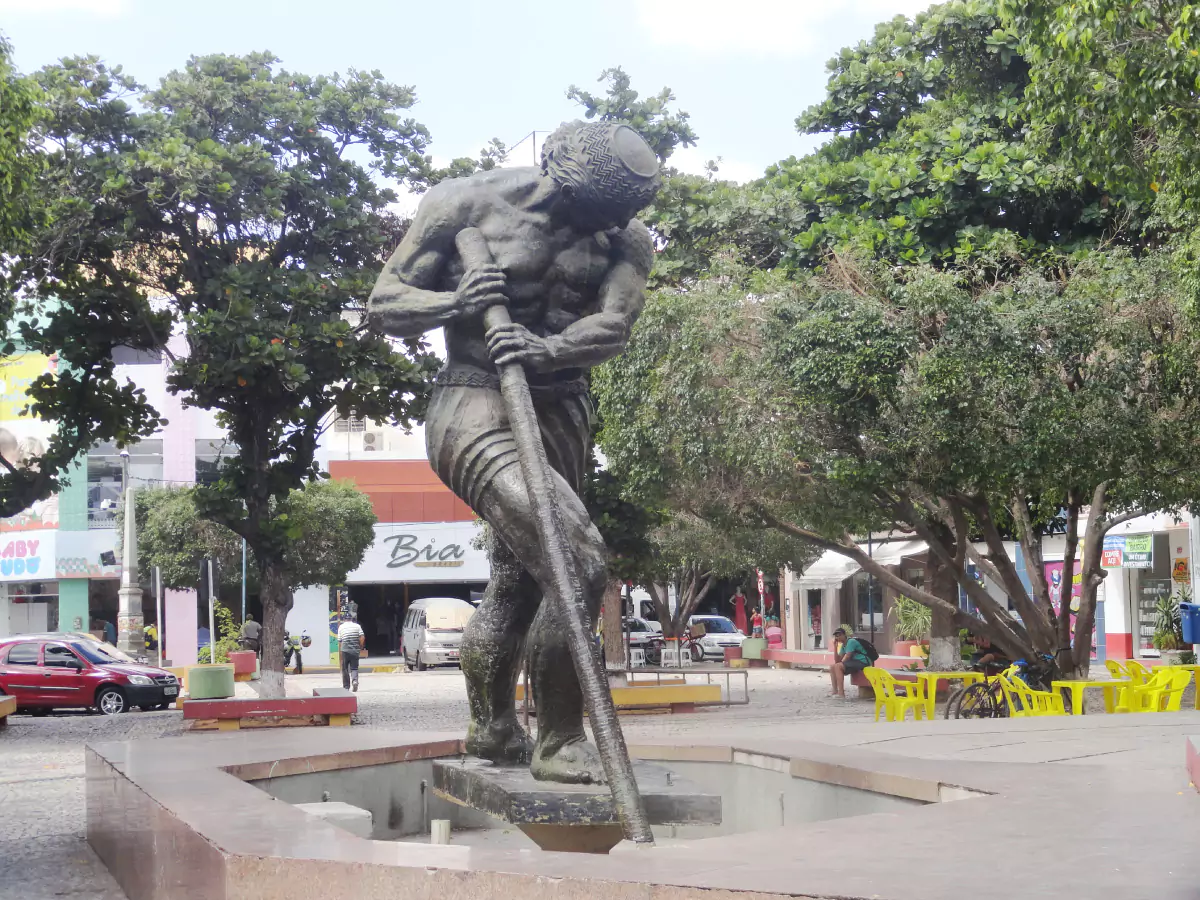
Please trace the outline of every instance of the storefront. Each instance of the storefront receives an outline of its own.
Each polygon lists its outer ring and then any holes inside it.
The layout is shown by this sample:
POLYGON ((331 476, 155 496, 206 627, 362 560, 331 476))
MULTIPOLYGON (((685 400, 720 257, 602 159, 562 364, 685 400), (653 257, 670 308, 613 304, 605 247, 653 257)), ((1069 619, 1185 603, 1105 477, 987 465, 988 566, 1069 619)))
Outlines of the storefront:
POLYGON ((359 621, 365 632, 368 651, 378 656, 398 652, 401 626, 409 604, 414 600, 437 596, 455 597, 469 601, 480 598, 491 573, 485 549, 478 546, 481 527, 473 522, 444 522, 440 523, 392 523, 376 525, 376 538, 360 566, 345 579, 350 599, 357 607, 359 621))
POLYGON ((55 577, 55 531, 51 529, 0 532, 0 637, 18 634, 59 630, 59 584, 55 577))

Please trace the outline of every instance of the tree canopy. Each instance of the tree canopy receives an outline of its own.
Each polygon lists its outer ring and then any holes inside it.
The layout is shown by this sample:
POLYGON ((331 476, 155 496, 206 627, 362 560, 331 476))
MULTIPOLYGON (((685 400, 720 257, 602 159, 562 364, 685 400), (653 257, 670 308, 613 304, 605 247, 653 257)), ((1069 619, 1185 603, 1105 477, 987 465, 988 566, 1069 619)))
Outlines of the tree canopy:
MULTIPOLYGON (((1055 652, 1064 670, 1086 669, 1104 532, 1143 510, 1186 506, 1196 497, 1195 338, 1178 260, 1154 249, 1181 219, 1168 220, 1147 189, 1064 120, 1074 91, 1056 83, 1057 114, 1042 81, 1098 62, 1066 37, 1101 15, 1109 44, 1153 25, 1143 12, 1100 2, 1070 5, 966 0, 881 24, 873 37, 831 59, 826 99, 797 117, 800 131, 832 135, 815 153, 772 166, 761 181, 742 186, 702 179, 670 181, 653 225, 665 243, 654 267, 658 285, 625 356, 608 364, 596 381, 606 427, 601 447, 634 494, 711 521, 732 511, 870 565, 853 537, 869 530, 909 530, 929 542, 934 565, 947 568, 983 613, 994 639, 1014 652, 1055 652), (1055 608, 1043 569, 1042 539, 1052 533, 1066 536, 1066 566, 1081 560, 1084 590, 1073 644, 1069 611, 1055 608), (1027 564, 1023 579, 1005 543, 1018 541, 1027 564), (1009 606, 990 597, 976 573, 1008 595, 1009 606)), ((1098 114, 1140 122, 1108 136, 1130 152, 1151 110, 1127 98, 1098 114)), ((956 604, 910 586, 877 565, 877 578, 970 626, 956 604)), ((1111 83, 1105 103, 1128 91, 1170 92, 1157 81, 1151 89, 1111 83)), ((1137 52, 1179 55, 1146 39, 1137 52)))
POLYGON ((92 71, 69 86, 58 81, 17 76, 12 67, 8 45, 0 39, 0 258, 0 360, 21 353, 39 354, 55 362, 51 371, 38 374, 27 387, 14 381, 9 390, 25 390, 29 416, 55 424, 42 452, 0 455, 0 518, 11 516, 57 491, 80 454, 99 441, 128 443, 153 432, 162 422, 139 389, 115 379, 112 352, 118 346, 152 349, 168 331, 167 316, 152 309, 143 295, 109 276, 108 265, 117 251, 112 222, 126 213, 98 203, 91 186, 108 177, 96 154, 127 139, 117 134, 128 111, 120 84, 106 72, 92 71))
MULTIPOLYGON (((376 517, 369 499, 350 483, 330 480, 307 481, 302 488, 290 492, 280 504, 277 514, 296 524, 298 532, 285 551, 283 566, 289 583, 295 588, 341 583, 349 572, 358 567, 374 539, 376 517)), ((223 583, 240 582, 241 539, 232 531, 201 516, 196 505, 196 488, 156 488, 136 493, 140 564, 143 569, 159 566, 165 587, 194 590, 199 584, 199 561, 214 558, 223 583)), ((258 564, 251 553, 247 566, 252 577, 258 564)))
MULTIPOLYGON (((314 76, 284 70, 270 53, 195 57, 148 90, 94 59, 72 59, 38 73, 39 82, 58 102, 50 127, 79 152, 65 151, 54 161, 54 175, 71 191, 79 227, 105 239, 89 241, 70 263, 70 280, 54 292, 82 306, 115 293, 145 307, 150 297, 187 339, 187 353, 173 360, 167 385, 189 405, 215 411, 237 450, 223 459, 216 481, 197 487, 192 496, 201 515, 246 539, 260 568, 266 632, 264 670, 281 672, 282 633, 297 569, 288 560, 304 526, 286 512, 291 493, 318 475, 314 462, 318 439, 335 417, 353 415, 405 424, 421 413, 434 360, 419 341, 396 346, 363 325, 361 307, 401 225, 387 208, 397 197, 381 180, 426 184, 428 132, 406 114, 415 101, 413 89, 386 82, 377 71, 314 76)), ((125 309, 124 328, 143 321, 125 309)), ((169 329, 164 325, 153 330, 161 347, 169 329)))

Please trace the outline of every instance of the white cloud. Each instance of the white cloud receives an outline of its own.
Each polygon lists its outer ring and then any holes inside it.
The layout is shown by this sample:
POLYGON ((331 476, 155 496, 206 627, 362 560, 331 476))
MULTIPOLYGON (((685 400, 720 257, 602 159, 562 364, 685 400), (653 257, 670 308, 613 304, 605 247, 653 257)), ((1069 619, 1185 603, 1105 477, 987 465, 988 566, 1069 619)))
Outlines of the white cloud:
POLYGON ((899 14, 911 16, 928 8, 933 0, 770 0, 635 0, 639 25, 650 32, 657 43, 702 51, 790 54, 811 49, 826 26, 838 20, 859 19, 868 27, 899 14))
POLYGON ((128 12, 130 8, 129 0, 0 0, 0 14, 9 13, 29 16, 62 13, 71 13, 106 18, 118 17, 128 12))

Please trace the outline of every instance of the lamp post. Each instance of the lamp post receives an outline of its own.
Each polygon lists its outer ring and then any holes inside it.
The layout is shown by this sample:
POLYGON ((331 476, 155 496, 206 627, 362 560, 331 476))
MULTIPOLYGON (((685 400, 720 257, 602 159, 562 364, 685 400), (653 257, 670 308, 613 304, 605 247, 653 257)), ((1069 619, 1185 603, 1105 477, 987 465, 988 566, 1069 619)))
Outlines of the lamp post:
POLYGON ((122 474, 124 509, 124 528, 122 554, 122 574, 118 598, 119 602, 117 628, 118 632, 117 647, 124 653, 135 658, 143 654, 144 642, 142 607, 142 593, 137 571, 137 547, 135 513, 135 489, 129 474, 129 452, 123 449, 120 454, 122 462, 122 474))

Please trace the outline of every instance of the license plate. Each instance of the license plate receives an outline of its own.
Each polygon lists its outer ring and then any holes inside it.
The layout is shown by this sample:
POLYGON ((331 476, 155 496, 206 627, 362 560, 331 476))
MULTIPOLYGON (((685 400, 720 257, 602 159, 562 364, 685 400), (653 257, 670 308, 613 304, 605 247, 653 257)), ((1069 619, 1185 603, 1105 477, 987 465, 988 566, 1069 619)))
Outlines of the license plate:
POLYGON ((177 695, 179 689, 175 686, 170 686, 168 687, 164 687, 164 692, 163 690, 165 696, 172 696, 177 695))
POLYGON ((459 651, 449 651, 449 656, 452 657, 458 657, 459 655, 459 651))

